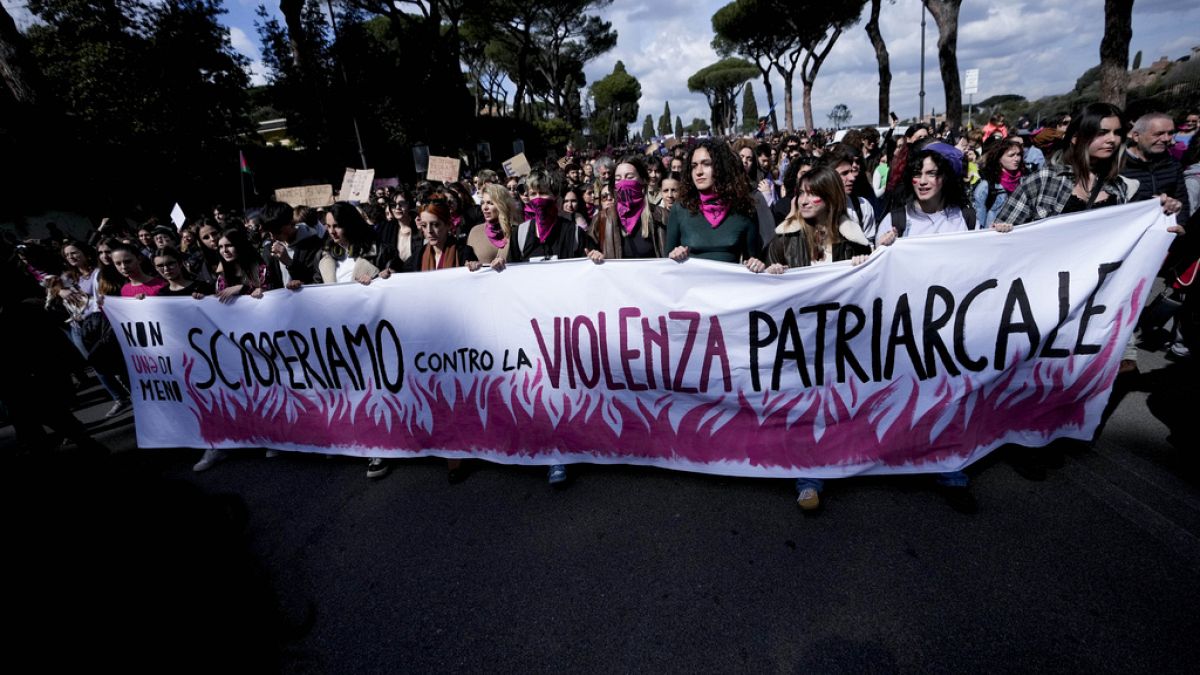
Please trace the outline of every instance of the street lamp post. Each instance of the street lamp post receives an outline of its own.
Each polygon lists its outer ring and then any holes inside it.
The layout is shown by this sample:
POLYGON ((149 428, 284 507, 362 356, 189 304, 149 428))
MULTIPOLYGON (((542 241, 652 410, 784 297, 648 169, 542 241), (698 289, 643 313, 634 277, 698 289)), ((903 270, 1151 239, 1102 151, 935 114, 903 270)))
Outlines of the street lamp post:
POLYGON ((926 47, 925 43, 926 27, 926 11, 924 5, 922 5, 921 14, 921 38, 920 61, 920 89, 919 93, 920 105, 920 111, 918 119, 923 120, 925 116, 925 55, 926 47))

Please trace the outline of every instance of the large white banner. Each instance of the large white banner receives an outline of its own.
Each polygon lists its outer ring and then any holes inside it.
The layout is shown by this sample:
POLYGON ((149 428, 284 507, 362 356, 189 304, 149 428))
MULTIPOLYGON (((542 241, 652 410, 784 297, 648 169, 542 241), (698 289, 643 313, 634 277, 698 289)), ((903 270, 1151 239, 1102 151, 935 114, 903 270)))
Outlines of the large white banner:
POLYGON ((781 276, 751 273, 739 266, 701 261, 564 261, 513 266, 501 272, 456 270, 400 275, 366 286, 348 284, 275 291, 223 305, 213 298, 109 299, 104 307, 120 339, 132 378, 138 443, 142 447, 262 447, 351 455, 477 457, 503 463, 536 464, 583 462, 641 464, 720 474, 775 477, 943 471, 962 468, 1005 442, 1038 446, 1060 437, 1088 439, 1096 427, 1137 316, 1173 235, 1156 202, 1042 220, 1007 234, 980 232, 903 239, 855 268, 847 263, 793 270, 781 276))

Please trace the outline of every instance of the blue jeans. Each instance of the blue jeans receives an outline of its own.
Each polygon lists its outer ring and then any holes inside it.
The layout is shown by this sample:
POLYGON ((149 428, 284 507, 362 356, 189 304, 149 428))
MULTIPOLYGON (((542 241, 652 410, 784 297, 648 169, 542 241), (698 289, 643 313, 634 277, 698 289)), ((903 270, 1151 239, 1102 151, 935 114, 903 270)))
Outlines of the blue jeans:
MULTIPOLYGON (((101 368, 92 367, 98 380, 113 401, 119 401, 128 397, 128 393, 123 383, 119 380, 103 373, 101 368)), ((71 322, 67 331, 69 339, 87 362, 88 353, 83 341, 79 324, 75 322, 71 322)))
POLYGON ((824 484, 824 479, 814 478, 802 477, 796 479, 796 489, 797 495, 805 489, 811 488, 817 491, 818 495, 822 492, 824 484))

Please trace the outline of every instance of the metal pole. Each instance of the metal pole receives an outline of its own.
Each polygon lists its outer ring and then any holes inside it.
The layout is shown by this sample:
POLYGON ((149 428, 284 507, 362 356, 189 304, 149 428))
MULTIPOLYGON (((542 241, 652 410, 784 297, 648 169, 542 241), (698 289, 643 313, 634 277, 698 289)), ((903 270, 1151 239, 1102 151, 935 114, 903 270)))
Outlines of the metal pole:
MULTIPOLYGON (((368 168, 367 159, 366 159, 356 115, 352 107, 350 112, 359 155, 363 170, 368 168)), ((332 0, 327 0, 330 21, 333 31, 335 48, 339 44, 338 30, 333 7, 332 0)), ((338 58, 339 68, 342 80, 348 94, 350 93, 350 88, 347 75, 340 55, 339 53, 338 58)))
POLYGON ((973 129, 973 94, 969 94, 969 102, 968 121, 967 126, 968 130, 973 129))
POLYGON ((925 47, 926 10, 922 4, 921 15, 921 38, 920 61, 920 89, 919 93, 920 103, 920 111, 918 119, 923 121, 925 116, 925 54, 926 46, 925 47))

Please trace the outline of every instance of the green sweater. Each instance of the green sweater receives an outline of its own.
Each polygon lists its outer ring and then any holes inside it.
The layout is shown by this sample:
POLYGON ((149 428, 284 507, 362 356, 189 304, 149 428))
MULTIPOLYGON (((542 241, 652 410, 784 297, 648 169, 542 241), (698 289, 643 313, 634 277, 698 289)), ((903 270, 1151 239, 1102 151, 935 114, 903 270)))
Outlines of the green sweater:
POLYGON ((678 246, 687 246, 690 250, 689 256, 722 262, 736 263, 757 255, 762 248, 756 219, 740 213, 730 212, 715 229, 700 212, 693 214, 679 204, 671 208, 668 220, 666 247, 668 253, 678 246))

